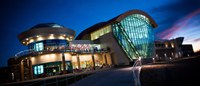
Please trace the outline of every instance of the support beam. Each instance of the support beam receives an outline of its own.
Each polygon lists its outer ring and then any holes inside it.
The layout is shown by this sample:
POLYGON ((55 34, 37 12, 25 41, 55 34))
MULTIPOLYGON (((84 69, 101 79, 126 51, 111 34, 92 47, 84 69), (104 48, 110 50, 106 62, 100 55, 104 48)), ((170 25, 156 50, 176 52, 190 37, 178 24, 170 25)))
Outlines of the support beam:
POLYGON ((78 54, 77 53, 77 57, 78 69, 81 69, 80 64, 80 59, 78 54))
POLYGON ((30 75, 29 73, 30 79, 33 79, 33 73, 32 62, 30 58, 29 59, 29 71, 30 75))
POLYGON ((20 73, 21 71, 20 75, 21 73, 21 81, 24 81, 24 70, 23 59, 20 63, 20 70, 21 68, 20 73))
POLYGON ((62 58, 63 70, 63 74, 66 74, 66 65, 64 51, 62 54, 62 58))
POLYGON ((107 65, 108 65, 106 54, 105 52, 104 57, 106 66, 107 65))
POLYGON ((93 70, 95 70, 95 61, 94 54, 92 54, 92 60, 93 66, 93 70))

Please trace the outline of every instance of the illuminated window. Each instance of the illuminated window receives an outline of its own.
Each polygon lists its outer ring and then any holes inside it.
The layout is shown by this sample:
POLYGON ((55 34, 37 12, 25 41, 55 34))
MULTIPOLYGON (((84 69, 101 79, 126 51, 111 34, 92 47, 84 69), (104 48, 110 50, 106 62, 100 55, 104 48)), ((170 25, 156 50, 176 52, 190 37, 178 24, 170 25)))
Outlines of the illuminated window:
POLYGON ((168 48, 168 44, 166 43, 165 42, 165 47, 168 48))
POLYGON ((37 71, 37 66, 35 66, 34 69, 34 74, 37 75, 38 74, 37 71))
POLYGON ((172 43, 171 42, 171 47, 174 48, 174 44, 172 43))
POLYGON ((34 73, 35 75, 44 73, 44 69, 43 65, 36 65, 38 66, 34 66, 34 73))
POLYGON ((94 40, 99 38, 99 37, 104 35, 110 32, 111 32, 111 26, 110 25, 105 27, 104 27, 92 33, 91 34, 91 40, 94 40))
POLYGON ((36 43, 34 47, 34 50, 38 51, 42 51, 44 48, 44 46, 42 42, 38 42, 40 43, 36 43))

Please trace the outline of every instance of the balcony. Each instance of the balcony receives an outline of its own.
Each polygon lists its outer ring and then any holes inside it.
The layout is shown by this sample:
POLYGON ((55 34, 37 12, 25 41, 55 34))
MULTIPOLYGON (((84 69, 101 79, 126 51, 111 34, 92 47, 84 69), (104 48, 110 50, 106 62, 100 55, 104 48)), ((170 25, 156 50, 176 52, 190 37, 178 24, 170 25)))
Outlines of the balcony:
POLYGON ((79 54, 85 54, 100 53, 104 53, 109 52, 109 49, 101 48, 103 49, 99 49, 87 50, 79 50, 65 49, 61 49, 47 50, 38 51, 32 50, 33 49, 21 51, 16 54, 15 53, 15 58, 32 56, 36 56, 44 54, 57 53, 63 53, 64 51, 64 53, 79 54))

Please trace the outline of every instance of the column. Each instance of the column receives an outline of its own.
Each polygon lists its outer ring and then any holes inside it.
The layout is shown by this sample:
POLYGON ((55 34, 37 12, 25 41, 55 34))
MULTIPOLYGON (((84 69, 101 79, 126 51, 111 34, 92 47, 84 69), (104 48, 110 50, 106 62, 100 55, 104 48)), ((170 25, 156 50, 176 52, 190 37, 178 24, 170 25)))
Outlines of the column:
POLYGON ((94 54, 92 52, 92 58, 93 68, 95 71, 95 61, 94 54))
POLYGON ((64 51, 62 54, 62 58, 63 70, 63 74, 66 74, 66 65, 64 51))
POLYGON ((30 79, 33 79, 33 73, 32 62, 29 57, 29 71, 30 75, 29 73, 30 79))
POLYGON ((80 64, 80 59, 78 53, 77 55, 77 59, 78 69, 81 69, 80 64))
POLYGON ((23 59, 20 63, 20 70, 21 68, 20 72, 22 73, 20 73, 21 77, 21 81, 24 81, 24 70, 23 59))
POLYGON ((108 65, 106 54, 105 52, 104 57, 106 66, 107 65, 108 65))

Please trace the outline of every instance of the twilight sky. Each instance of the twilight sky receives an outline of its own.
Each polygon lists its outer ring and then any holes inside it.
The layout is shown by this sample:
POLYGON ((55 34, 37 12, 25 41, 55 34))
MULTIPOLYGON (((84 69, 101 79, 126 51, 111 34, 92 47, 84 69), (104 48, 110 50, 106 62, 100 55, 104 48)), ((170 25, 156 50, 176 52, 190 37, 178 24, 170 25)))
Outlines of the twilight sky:
POLYGON ((155 20, 159 27, 155 29, 156 39, 170 39, 178 37, 185 37, 184 44, 192 44, 195 52, 200 49, 200 0, 0 0, 0 41, 1 39, 0 46, 0 66, 7 66, 7 60, 18 52, 28 49, 20 43, 17 38, 17 35, 26 30, 37 24, 42 23, 48 23, 52 22, 57 23, 63 25, 68 28, 75 30, 77 35, 82 31, 87 28, 99 22, 106 21, 117 16, 118 15, 123 13, 129 10, 137 9, 142 10, 149 14, 155 20))

